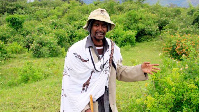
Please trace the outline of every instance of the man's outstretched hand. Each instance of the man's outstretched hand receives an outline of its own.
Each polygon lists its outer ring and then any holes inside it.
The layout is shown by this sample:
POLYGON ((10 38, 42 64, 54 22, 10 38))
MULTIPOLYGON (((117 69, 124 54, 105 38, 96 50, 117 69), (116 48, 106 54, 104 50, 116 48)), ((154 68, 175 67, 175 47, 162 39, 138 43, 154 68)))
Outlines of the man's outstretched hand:
POLYGON ((159 64, 150 64, 150 62, 144 62, 141 66, 141 68, 144 73, 153 74, 153 72, 156 73, 158 73, 156 72, 161 69, 154 67, 155 66, 159 66, 159 64))

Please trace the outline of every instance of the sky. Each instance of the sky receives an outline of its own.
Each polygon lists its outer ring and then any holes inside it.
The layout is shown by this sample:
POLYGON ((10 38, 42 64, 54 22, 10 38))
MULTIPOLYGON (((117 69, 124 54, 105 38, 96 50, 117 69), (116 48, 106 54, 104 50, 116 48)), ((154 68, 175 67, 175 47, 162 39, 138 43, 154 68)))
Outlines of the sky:
MULTIPOLYGON (((188 7, 190 2, 193 6, 198 6, 199 4, 199 0, 145 0, 145 3, 149 3, 150 5, 154 4, 158 2, 161 4, 159 5, 165 6, 169 6, 170 4, 174 4, 180 7, 188 7)), ((87 4, 94 3, 92 2, 97 0, 95 0, 81 0, 87 4)), ((27 0, 28 3, 31 2, 35 1, 33 0, 27 0)), ((118 0, 116 1, 120 1, 121 4, 121 1, 124 1, 122 0, 118 0)))
MULTIPOLYGON (((194 6, 198 6, 199 2, 199 0, 149 0, 145 0, 145 3, 148 3, 152 5, 153 4, 157 3, 159 1, 160 3, 160 5, 164 6, 168 6, 170 4, 175 4, 180 7, 188 7, 189 6, 189 2, 194 6)), ((90 3, 94 3, 92 2, 97 0, 95 0, 81 0, 88 4, 90 3)), ((117 0, 121 2, 123 0, 117 0)))
POLYGON ((146 3, 153 4, 157 3, 159 1, 162 6, 166 6, 170 4, 176 4, 177 6, 184 7, 188 7, 190 2, 193 6, 197 6, 199 4, 199 0, 146 0, 146 3))

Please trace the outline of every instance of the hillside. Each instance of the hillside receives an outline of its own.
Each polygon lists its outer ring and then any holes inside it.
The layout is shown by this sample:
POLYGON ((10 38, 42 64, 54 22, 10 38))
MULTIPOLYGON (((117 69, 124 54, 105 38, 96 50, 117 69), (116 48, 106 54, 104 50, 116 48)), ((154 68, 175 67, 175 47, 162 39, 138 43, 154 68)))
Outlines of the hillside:
POLYGON ((42 0, 38 2, 25 3, 26 0, 0 0, 0 16, 0 107, 0 111, 7 112, 26 111, 41 112, 45 111, 50 112, 59 111, 60 104, 61 86, 63 66, 65 57, 69 47, 89 34, 83 27, 86 23, 89 13, 94 10, 100 7, 106 9, 110 16, 111 20, 115 23, 116 27, 112 30, 106 33, 106 36, 114 41, 116 45, 120 47, 124 65, 131 66, 141 63, 145 61, 160 64, 161 71, 149 76, 149 80, 147 81, 125 83, 117 81, 117 106, 120 112, 146 112, 148 111, 155 112, 159 111, 164 112, 199 112, 199 21, 199 7, 165 7, 159 4, 153 5, 145 4, 138 2, 127 2, 121 3, 110 0, 103 2, 96 2, 93 4, 83 4, 74 0, 69 2, 60 0, 42 0))

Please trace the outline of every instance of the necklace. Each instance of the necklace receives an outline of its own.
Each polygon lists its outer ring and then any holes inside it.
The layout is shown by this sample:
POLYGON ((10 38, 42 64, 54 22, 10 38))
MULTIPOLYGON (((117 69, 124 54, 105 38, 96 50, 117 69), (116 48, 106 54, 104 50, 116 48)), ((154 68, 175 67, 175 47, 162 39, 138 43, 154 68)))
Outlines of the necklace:
POLYGON ((95 65, 94 61, 92 57, 91 49, 89 48, 90 55, 92 62, 93 65, 95 70, 98 72, 99 72, 103 71, 105 63, 104 65, 104 55, 102 55, 103 60, 103 64, 101 64, 100 69, 101 70, 97 70, 96 66, 95 65))

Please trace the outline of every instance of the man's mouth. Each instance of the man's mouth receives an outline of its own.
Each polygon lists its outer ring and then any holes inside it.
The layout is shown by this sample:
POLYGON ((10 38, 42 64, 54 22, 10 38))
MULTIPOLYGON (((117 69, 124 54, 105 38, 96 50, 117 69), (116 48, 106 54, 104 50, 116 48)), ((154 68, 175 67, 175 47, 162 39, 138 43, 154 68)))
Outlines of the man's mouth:
POLYGON ((96 36, 104 36, 104 33, 102 32, 98 32, 97 31, 96 36))

